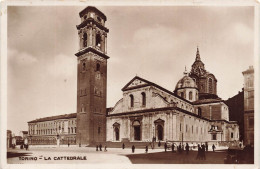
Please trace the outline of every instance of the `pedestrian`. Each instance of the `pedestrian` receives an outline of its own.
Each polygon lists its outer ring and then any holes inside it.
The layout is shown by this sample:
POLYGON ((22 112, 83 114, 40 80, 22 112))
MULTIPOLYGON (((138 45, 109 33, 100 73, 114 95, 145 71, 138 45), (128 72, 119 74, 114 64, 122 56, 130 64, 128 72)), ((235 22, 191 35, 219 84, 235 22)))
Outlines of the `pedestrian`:
POLYGON ((199 143, 198 145, 198 152, 196 157, 196 161, 198 159, 201 159, 201 148, 199 143))
POLYGON ((182 148, 181 143, 179 143, 178 150, 181 155, 182 152, 182 148))
POLYGON ((206 160, 205 151, 205 146, 206 145, 202 144, 201 153, 201 158, 202 160, 206 160))
POLYGON ((104 151, 105 152, 107 152, 107 146, 105 144, 104 151))
POLYGON ((161 145, 161 143, 159 139, 158 147, 162 146, 161 145))
POLYGON ((165 153, 167 150, 167 146, 166 141, 164 145, 165 153))
POLYGON ((101 152, 102 150, 102 144, 100 142, 99 148, 101 152))
POLYGON ((147 154, 148 152, 148 146, 146 144, 145 151, 147 154))
POLYGON ((207 152, 208 150, 208 143, 206 141, 205 145, 206 143, 205 147, 207 152))
POLYGON ((125 144, 123 142, 122 149, 124 149, 125 148, 125 144))
POLYGON ((98 151, 98 145, 96 145, 96 151, 98 151))
POLYGON ((68 148, 70 145, 70 143, 68 143, 68 148))
POLYGON ((174 152, 174 147, 175 147, 174 143, 172 143, 172 152, 174 152))
POLYGON ((214 144, 212 146, 213 152, 215 152, 215 148, 216 148, 214 144))
POLYGON ((133 144, 132 149, 132 153, 136 152, 135 151, 135 146, 133 144))
POLYGON ((189 154, 189 147, 188 143, 186 143, 185 150, 186 150, 186 154, 189 154))

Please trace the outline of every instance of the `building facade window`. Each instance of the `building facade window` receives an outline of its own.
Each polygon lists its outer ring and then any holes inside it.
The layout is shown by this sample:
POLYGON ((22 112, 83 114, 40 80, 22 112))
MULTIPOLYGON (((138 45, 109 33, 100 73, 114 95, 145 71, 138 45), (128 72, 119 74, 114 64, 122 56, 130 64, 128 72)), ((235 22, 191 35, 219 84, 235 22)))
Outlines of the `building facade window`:
POLYGON ((101 132, 101 127, 98 127, 98 134, 102 133, 101 132))
POLYGON ((96 47, 99 47, 100 49, 101 45, 101 38, 100 34, 97 34, 96 37, 96 47))
POLYGON ((130 107, 134 107, 134 97, 131 93, 130 98, 130 107))
POLYGON ((233 138, 233 132, 231 132, 231 138, 233 138))
POLYGON ((213 93, 213 82, 212 78, 209 78, 208 81, 209 93, 213 93))
POLYGON ((142 96, 142 106, 146 106, 146 95, 143 91, 141 94, 142 96))
POLYGON ((254 126, 254 118, 253 117, 249 117, 248 122, 248 124, 249 128, 253 128, 254 126))
POLYGON ((98 62, 96 65, 96 71, 100 71, 100 64, 98 62))
POLYGON ((190 90, 189 95, 189 100, 190 100, 194 99, 192 97, 192 92, 190 90))
POLYGON ((184 92, 181 92, 180 94, 183 99, 184 97, 184 92))
POLYGON ((83 47, 87 47, 87 33, 84 33, 83 36, 83 47))
POLYGON ((216 134, 212 134, 212 140, 217 140, 216 134))

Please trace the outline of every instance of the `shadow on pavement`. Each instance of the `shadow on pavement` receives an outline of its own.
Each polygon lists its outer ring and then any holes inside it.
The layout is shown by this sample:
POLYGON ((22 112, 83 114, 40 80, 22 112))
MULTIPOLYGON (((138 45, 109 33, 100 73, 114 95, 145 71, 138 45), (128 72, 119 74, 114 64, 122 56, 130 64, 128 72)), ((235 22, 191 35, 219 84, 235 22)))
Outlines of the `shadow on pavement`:
POLYGON ((206 152, 206 160, 196 160, 197 152, 198 151, 190 151, 187 155, 185 151, 181 154, 175 152, 175 154, 169 151, 167 152, 150 153, 136 154, 132 154, 124 155, 134 164, 224 164, 224 159, 226 155, 226 151, 206 152))
POLYGON ((25 153, 11 152, 7 152, 7 158, 19 157, 24 156, 31 156, 32 153, 25 153))

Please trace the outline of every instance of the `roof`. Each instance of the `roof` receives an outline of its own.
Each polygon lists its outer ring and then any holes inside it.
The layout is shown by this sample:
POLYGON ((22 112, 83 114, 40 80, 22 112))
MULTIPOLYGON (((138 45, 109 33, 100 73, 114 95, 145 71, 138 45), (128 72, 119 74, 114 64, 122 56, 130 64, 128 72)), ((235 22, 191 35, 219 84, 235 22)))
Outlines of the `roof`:
POLYGON ((191 102, 185 99, 170 91, 154 83, 144 79, 138 76, 136 76, 122 88, 122 91, 132 90, 133 89, 140 88, 148 86, 153 86, 160 89, 161 90, 162 90, 167 93, 176 97, 189 103, 192 104, 191 102), (128 88, 129 85, 135 80, 138 79, 147 83, 147 84, 135 86, 134 87, 130 87, 128 88))
POLYGON ((196 88, 197 90, 197 86, 194 80, 190 77, 186 75, 180 79, 177 83, 175 87, 175 91, 179 89, 186 88, 196 88))
POLYGON ((77 113, 73 113, 69 114, 66 114, 54 116, 47 117, 41 118, 27 122, 30 123, 34 123, 38 122, 49 121, 61 119, 66 119, 75 118, 77 117, 77 113))
POLYGON ((107 19, 104 13, 97 9, 96 7, 92 6, 88 6, 80 12, 79 15, 81 17, 90 11, 94 11, 103 17, 105 20, 106 22, 107 19))
POLYGON ((198 104, 204 104, 213 103, 224 102, 224 100, 223 100, 219 98, 220 99, 206 99, 194 101, 193 104, 197 105, 198 104))

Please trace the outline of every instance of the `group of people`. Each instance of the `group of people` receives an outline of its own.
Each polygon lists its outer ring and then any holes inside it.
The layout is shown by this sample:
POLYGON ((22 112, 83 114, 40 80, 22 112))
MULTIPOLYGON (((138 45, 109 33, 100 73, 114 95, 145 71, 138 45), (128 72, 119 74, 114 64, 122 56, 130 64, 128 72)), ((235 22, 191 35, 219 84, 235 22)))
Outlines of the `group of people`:
MULTIPOLYGON (((100 145, 96 145, 96 151, 102 151, 102 144, 98 144, 100 145)), ((107 146, 105 144, 104 151, 105 153, 107 150, 107 146)))

